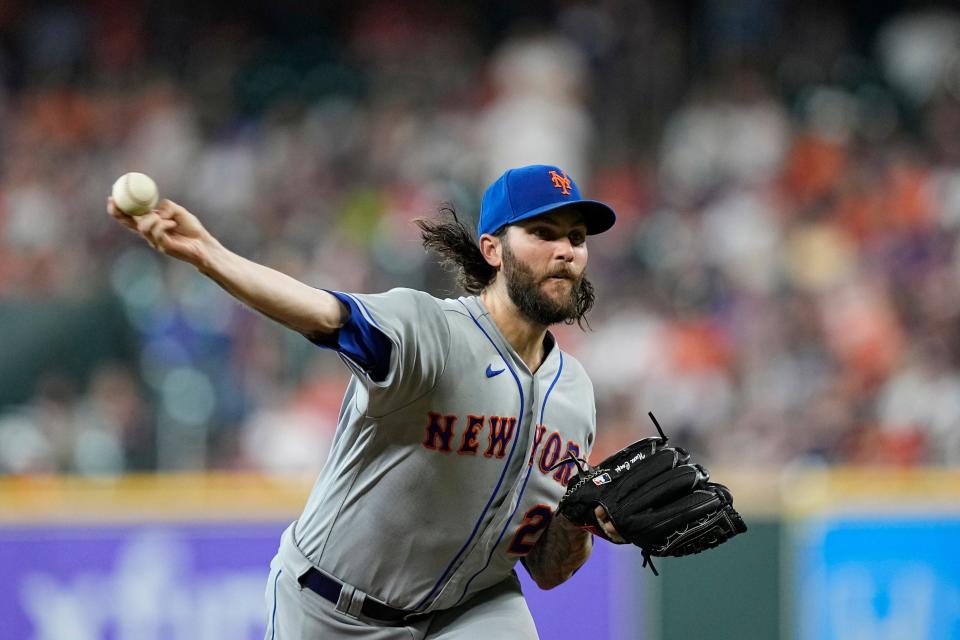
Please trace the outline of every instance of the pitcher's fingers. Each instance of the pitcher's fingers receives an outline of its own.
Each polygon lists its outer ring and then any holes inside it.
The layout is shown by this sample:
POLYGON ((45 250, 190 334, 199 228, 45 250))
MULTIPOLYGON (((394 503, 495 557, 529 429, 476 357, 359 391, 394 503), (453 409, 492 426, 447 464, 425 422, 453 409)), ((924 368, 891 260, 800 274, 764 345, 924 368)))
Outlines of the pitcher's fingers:
POLYGON ((144 234, 144 236, 150 246, 155 250, 163 252, 163 247, 165 243, 169 238, 168 233, 169 229, 165 224, 166 221, 159 221, 161 222, 151 227, 149 231, 144 234))
POLYGON ((134 218, 138 229, 138 233, 150 244, 152 248, 157 249, 156 238, 153 233, 153 229, 162 221, 158 214, 151 212, 134 218))
POLYGON ((163 200, 161 203, 162 210, 169 218, 177 221, 180 232, 184 235, 190 237, 199 237, 206 234, 204 227, 196 216, 184 207, 176 203, 169 200, 163 200))
POLYGON ((107 212, 112 216, 119 219, 131 219, 132 217, 121 210, 116 204, 112 196, 107 196, 107 212))
POLYGON ((159 214, 152 212, 133 217, 133 219, 137 227, 138 231, 146 237, 153 225, 155 225, 160 219, 159 214))
POLYGON ((189 224, 190 219, 194 217, 186 208, 168 199, 163 199, 160 204, 160 209, 164 218, 173 219, 185 224, 189 224))
POLYGON ((607 535, 612 541, 619 543, 625 543, 626 541, 619 533, 615 527, 606 510, 602 505, 595 506, 595 516, 607 535))
POLYGON ((164 218, 171 219, 175 217, 178 211, 184 208, 169 199, 164 198, 160 200, 155 210, 164 218))
POLYGON ((170 230, 176 226, 176 222, 157 218, 155 222, 149 226, 145 233, 153 244, 159 244, 160 239, 170 230))
POLYGON ((138 231, 136 224, 132 217, 124 213, 118 209, 113 201, 112 197, 108 197, 106 210, 109 215, 125 227, 135 233, 138 231))

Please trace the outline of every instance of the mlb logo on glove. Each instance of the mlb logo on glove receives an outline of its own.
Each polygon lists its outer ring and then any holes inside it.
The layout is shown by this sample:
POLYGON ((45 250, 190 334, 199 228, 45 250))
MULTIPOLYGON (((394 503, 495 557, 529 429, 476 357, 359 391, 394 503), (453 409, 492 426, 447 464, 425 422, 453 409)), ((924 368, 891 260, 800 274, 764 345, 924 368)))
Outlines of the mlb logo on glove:
POLYGON ((608 473, 604 473, 601 475, 593 478, 592 481, 595 485, 600 486, 607 483, 611 482, 611 478, 608 473))

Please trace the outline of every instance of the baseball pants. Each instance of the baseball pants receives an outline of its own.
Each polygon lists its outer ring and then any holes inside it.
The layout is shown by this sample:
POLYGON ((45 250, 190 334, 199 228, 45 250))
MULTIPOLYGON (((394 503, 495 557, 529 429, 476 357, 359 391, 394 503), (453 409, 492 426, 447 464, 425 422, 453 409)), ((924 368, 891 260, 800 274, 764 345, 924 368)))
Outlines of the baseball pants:
POLYGON ((355 638, 367 640, 470 640, 481 637, 537 640, 538 636, 533 620, 521 591, 519 580, 514 575, 476 595, 468 601, 448 610, 440 611, 406 626, 391 625, 363 618, 355 619, 335 609, 334 604, 310 590, 299 585, 292 569, 274 557, 266 589, 266 597, 268 618, 265 640, 315 640, 331 638, 355 638))

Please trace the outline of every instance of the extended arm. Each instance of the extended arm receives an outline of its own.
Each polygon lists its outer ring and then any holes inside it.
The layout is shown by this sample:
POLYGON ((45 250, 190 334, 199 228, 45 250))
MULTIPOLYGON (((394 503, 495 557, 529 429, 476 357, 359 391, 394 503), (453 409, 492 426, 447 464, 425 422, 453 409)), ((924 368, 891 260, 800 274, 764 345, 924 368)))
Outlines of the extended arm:
POLYGON ((155 211, 141 216, 131 217, 118 210, 110 198, 107 205, 107 212, 122 225, 141 236, 156 250, 191 264, 240 301, 278 322, 313 339, 332 334, 344 324, 348 311, 333 295, 305 284, 287 275, 239 256, 224 247, 206 230, 195 216, 181 206, 164 199, 155 211))

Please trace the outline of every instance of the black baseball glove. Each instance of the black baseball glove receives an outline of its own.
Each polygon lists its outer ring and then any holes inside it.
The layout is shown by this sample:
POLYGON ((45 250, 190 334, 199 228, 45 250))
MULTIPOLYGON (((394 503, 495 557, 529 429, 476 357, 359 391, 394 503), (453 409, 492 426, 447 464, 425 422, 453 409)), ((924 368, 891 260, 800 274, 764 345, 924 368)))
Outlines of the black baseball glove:
POLYGON ((683 448, 667 446, 667 439, 651 412, 650 416, 660 433, 660 437, 640 440, 607 458, 595 467, 586 469, 577 462, 579 472, 570 479, 566 493, 561 499, 558 511, 572 522, 610 541, 622 544, 633 543, 642 549, 645 567, 648 562, 655 573, 650 557, 691 555, 717 546, 734 536, 746 531, 747 527, 734 507, 731 493, 725 486, 709 481, 709 474, 701 465, 691 463, 689 454, 683 448), (614 540, 606 532, 594 512, 598 505, 603 507, 622 540, 614 540))

